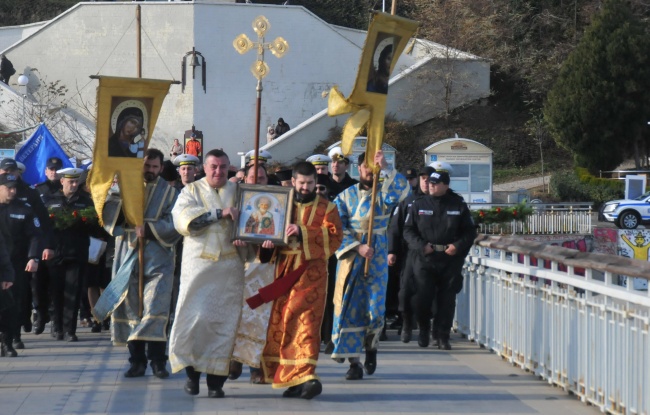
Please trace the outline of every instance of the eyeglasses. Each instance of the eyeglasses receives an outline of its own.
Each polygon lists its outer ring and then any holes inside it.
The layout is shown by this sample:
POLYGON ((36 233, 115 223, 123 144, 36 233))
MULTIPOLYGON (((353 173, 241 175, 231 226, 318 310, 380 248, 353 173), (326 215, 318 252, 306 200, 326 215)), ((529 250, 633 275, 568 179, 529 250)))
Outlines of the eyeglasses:
POLYGON ((327 191, 327 187, 323 185, 316 185, 315 188, 316 191, 324 192, 327 191))

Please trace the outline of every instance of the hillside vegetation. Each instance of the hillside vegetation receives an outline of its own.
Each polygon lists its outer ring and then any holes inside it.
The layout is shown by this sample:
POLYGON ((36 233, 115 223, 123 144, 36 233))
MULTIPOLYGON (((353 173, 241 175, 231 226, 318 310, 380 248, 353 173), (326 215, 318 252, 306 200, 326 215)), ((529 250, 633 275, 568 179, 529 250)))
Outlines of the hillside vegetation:
MULTIPOLYGON (((461 109, 448 108, 445 114, 419 126, 408 128, 397 123, 388 123, 386 141, 399 150, 398 167, 421 165, 423 148, 438 140, 457 136, 474 139, 494 149, 496 167, 521 167, 540 162, 540 146, 546 161, 556 168, 571 163, 576 155, 558 148, 554 139, 558 133, 547 125, 543 111, 548 93, 556 82, 565 61, 575 49, 605 3, 611 0, 397 0, 397 14, 422 22, 417 36, 447 46, 449 66, 445 73, 432 75, 432 82, 443 81, 449 94, 454 94, 454 82, 463 82, 455 77, 453 63, 455 50, 466 51, 490 60, 492 96, 480 103, 472 103, 461 109)), ((375 0, 290 0, 290 5, 302 5, 329 23, 367 30, 371 10, 381 10, 382 1, 375 0)), ((0 25, 22 24, 50 19, 76 3, 68 0, 3 0, 0 4, 0 25)), ((650 16, 650 3, 646 0, 620 1, 640 23, 641 30, 648 36, 648 20, 650 16)), ((285 1, 253 0, 252 3, 281 4, 285 1)))

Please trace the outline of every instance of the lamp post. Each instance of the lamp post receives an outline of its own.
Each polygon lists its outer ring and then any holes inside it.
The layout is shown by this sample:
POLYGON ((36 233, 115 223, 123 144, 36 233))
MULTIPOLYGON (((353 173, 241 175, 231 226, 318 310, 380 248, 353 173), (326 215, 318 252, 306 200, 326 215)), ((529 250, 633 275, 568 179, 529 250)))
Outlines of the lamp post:
POLYGON ((27 86, 29 82, 29 77, 23 74, 18 77, 18 85, 22 87, 23 87, 22 102, 22 140, 24 143, 25 139, 25 124, 26 120, 25 115, 25 101, 27 89, 27 86))

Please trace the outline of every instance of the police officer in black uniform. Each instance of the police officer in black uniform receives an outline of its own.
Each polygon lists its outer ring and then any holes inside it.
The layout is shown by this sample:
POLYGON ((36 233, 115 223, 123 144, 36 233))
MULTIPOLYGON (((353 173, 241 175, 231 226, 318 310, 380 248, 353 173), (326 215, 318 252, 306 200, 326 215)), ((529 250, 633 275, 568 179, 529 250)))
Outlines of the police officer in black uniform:
POLYGON ((42 252, 40 222, 30 206, 16 199, 18 176, 3 172, 0 176, 0 220, 3 231, 8 233, 12 243, 10 254, 12 265, 15 272, 14 284, 11 288, 14 304, 2 312, 1 320, 3 321, 3 336, 4 348, 7 355, 13 357, 17 355, 15 348, 24 348, 20 335, 20 329, 23 322, 24 310, 31 310, 31 304, 25 302, 26 296, 24 292, 28 291, 32 273, 37 271, 42 252))
MULTIPOLYGON (((89 236, 93 231, 92 227, 76 222, 70 226, 60 229, 55 228, 53 232, 54 244, 56 248, 54 258, 47 262, 48 270, 50 277, 50 288, 54 312, 52 318, 53 328, 52 335, 59 340, 74 342, 78 340, 76 333, 78 312, 82 285, 82 277, 85 265, 88 261, 88 254, 90 241, 89 236)), ((58 215, 74 215, 74 213, 93 206, 92 200, 88 194, 79 188, 79 179, 84 170, 76 168, 68 168, 57 171, 63 188, 45 199, 45 204, 53 216, 53 226, 56 222, 58 215)))
POLYGON ((469 209, 461 197, 449 189, 450 176, 448 172, 439 170, 431 174, 429 180, 429 196, 422 197, 414 201, 408 213, 404 226, 404 237, 410 248, 414 250, 413 272, 416 291, 411 298, 413 308, 420 329, 418 343, 420 347, 428 347, 431 327, 432 306, 435 304, 433 327, 433 335, 438 347, 450 350, 449 338, 456 306, 456 294, 462 289, 463 277, 461 272, 465 258, 471 247, 476 236, 476 231, 469 209))
MULTIPOLYGON (((429 193, 428 184, 429 176, 436 171, 433 167, 427 166, 418 175, 418 184, 412 193, 399 203, 392 215, 387 233, 388 249, 389 278, 387 290, 387 310, 391 301, 395 302, 397 296, 398 309, 400 313, 402 329, 401 334, 401 340, 405 343, 410 342, 414 324, 410 301, 407 301, 415 291, 413 279, 413 256, 403 236, 404 223, 408 212, 414 201, 429 193)), ((400 325, 398 320, 395 325, 400 325)))
MULTIPOLYGON (((8 158, 0 161, 0 173, 9 173, 18 177, 16 187, 16 199, 29 205, 33 210, 41 225, 41 231, 44 236, 44 242, 41 260, 46 260, 53 255, 50 238, 51 232, 48 221, 48 213, 38 192, 31 186, 22 180, 17 162, 13 159, 8 158)), ((24 298, 23 300, 24 304, 32 304, 35 308, 38 301, 38 296, 34 294, 35 288, 35 281, 38 273, 34 273, 30 282, 31 289, 23 291, 24 298)), ((22 324, 27 332, 32 331, 31 312, 32 307, 25 307, 21 316, 22 324)), ((20 334, 14 339, 17 347, 21 348, 20 334)), ((39 267, 40 270, 46 267, 39 267)))
MULTIPOLYGON (((50 279, 47 266, 42 266, 34 275, 32 281, 32 301, 35 311, 33 332, 38 335, 44 331, 45 324, 49 321, 49 315, 51 304, 49 292, 50 289, 49 284, 50 279)), ((53 195, 61 190, 61 183, 56 172, 64 167, 61 159, 57 157, 52 157, 47 159, 46 163, 45 174, 47 180, 35 186, 36 190, 40 196, 41 200, 47 200, 53 195)), ((48 217, 42 218, 39 216, 41 223, 49 237, 46 241, 46 251, 43 260, 50 259, 54 254, 51 237, 50 221, 48 217)), ((47 210, 44 206, 43 208, 47 215, 47 210)))

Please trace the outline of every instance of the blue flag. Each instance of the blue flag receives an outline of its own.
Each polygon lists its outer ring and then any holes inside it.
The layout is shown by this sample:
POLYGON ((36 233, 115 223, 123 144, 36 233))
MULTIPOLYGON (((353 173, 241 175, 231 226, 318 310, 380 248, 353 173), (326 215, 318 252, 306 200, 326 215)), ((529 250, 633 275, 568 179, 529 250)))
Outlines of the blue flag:
POLYGON ((61 159, 63 163, 63 168, 74 167, 63 150, 54 137, 47 128, 43 122, 22 147, 16 155, 15 160, 23 163, 26 167, 25 171, 22 175, 22 179, 29 184, 34 185, 46 181, 45 169, 47 160, 52 157, 57 157, 61 159))

